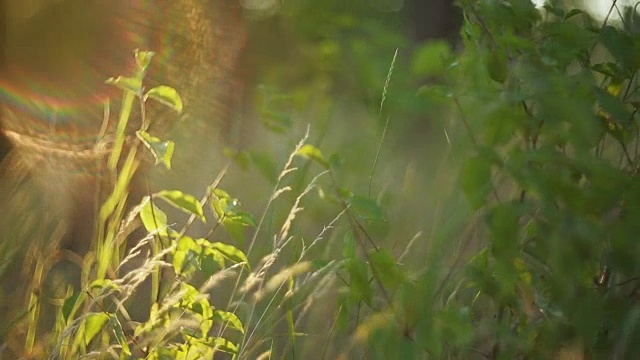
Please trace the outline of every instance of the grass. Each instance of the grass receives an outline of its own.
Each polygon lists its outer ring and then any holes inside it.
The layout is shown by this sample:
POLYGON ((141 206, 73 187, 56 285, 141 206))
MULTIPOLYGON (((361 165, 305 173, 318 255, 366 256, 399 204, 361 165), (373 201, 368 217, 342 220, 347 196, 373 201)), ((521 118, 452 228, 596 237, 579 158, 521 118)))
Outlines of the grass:
MULTIPOLYGON (((135 75, 109 80, 124 93, 112 152, 104 170, 114 179, 98 211, 95 236, 89 253, 83 255, 69 254, 73 270, 55 270, 64 260, 48 255, 55 252, 62 234, 48 233, 48 247, 31 247, 32 260, 23 265, 36 271, 30 277, 26 303, 16 305, 26 310, 3 330, 16 338, 4 340, 5 353, 34 358, 46 356, 63 359, 83 357, 119 358, 208 358, 229 356, 239 359, 270 358, 305 358, 322 354, 322 358, 357 355, 368 356, 367 339, 388 317, 399 326, 406 318, 401 314, 392 315, 401 288, 415 281, 415 273, 402 265, 423 237, 417 230, 411 239, 399 239, 390 250, 379 241, 388 227, 387 212, 381 205, 386 193, 377 199, 370 198, 383 156, 385 127, 369 172, 366 196, 353 193, 341 184, 343 176, 334 156, 328 157, 310 143, 310 129, 289 151, 258 218, 244 210, 239 201, 220 188, 234 162, 227 162, 199 199, 177 190, 150 193, 133 209, 128 189, 146 150, 160 164, 170 168, 173 143, 146 135, 145 106, 152 97, 142 93, 145 69, 152 56, 146 52, 136 53, 140 67, 135 75), (143 119, 137 138, 126 140, 127 123, 138 101, 143 119), (148 235, 136 237, 142 224, 148 235), (79 273, 79 279, 73 280, 73 273, 79 273)), ((164 97, 155 99, 179 112, 179 96, 164 86, 164 97)), ((380 115, 393 70, 393 64, 386 79, 380 115)), ((145 94, 159 93, 154 89, 145 94)))

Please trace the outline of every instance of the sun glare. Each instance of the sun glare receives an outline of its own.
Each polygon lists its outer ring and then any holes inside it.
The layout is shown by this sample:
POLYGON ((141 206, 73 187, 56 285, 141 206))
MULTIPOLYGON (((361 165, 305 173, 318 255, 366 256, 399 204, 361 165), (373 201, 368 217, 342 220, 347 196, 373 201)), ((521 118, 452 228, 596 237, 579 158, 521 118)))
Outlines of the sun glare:
MULTIPOLYGON (((631 0, 583 0, 579 2, 581 7, 588 12, 596 19, 600 20, 604 20, 610 12, 609 19, 612 20, 619 20, 622 9, 626 6, 634 6, 635 2, 631 0), (615 10, 611 11, 614 1, 620 12, 615 10)), ((541 8, 549 1, 547 0, 532 0, 532 1, 536 7, 541 8)))

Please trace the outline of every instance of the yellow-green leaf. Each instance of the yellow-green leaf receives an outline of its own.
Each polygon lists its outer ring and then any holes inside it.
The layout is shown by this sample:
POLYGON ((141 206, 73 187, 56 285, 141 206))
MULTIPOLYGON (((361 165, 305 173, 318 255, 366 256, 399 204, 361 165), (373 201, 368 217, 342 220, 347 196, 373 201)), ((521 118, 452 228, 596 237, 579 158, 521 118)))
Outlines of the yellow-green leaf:
POLYGON ((109 279, 101 279, 94 281, 89 285, 89 289, 100 289, 109 288, 118 289, 119 287, 116 283, 109 279))
POLYGON ((238 317, 234 313, 220 310, 215 310, 214 315, 214 319, 217 321, 221 321, 223 322, 222 326, 228 326, 239 331, 244 334, 244 329, 242 323, 238 317))
POLYGON ((419 47, 414 54, 411 67, 412 73, 417 76, 429 76, 440 75, 445 71, 446 65, 446 60, 451 57, 452 53, 449 43, 440 39, 439 41, 431 41, 419 47))
POLYGON ((237 263, 244 262, 248 265, 248 259, 246 255, 242 251, 231 245, 226 244, 217 242, 211 244, 211 248, 219 251, 222 255, 231 260, 237 263))
POLYGON ((158 138, 152 136, 148 133, 144 131, 137 131, 136 134, 139 138, 151 152, 155 159, 155 164, 163 163, 167 169, 171 169, 171 159, 174 151, 175 143, 172 141, 163 141, 158 138))
POLYGON ((187 275, 195 271, 199 267, 198 260, 201 248, 193 239, 187 236, 184 236, 178 240, 176 250, 173 255, 173 264, 175 273, 187 275))
POLYGON ((142 81, 141 77, 129 77, 119 76, 115 78, 112 77, 106 80, 107 84, 113 85, 121 89, 126 91, 130 91, 135 94, 140 94, 142 90, 142 81))
POLYGON ((150 232, 158 231, 160 235, 164 236, 168 236, 167 225, 167 215, 150 201, 150 199, 147 195, 143 200, 143 204, 140 211, 140 217, 146 230, 150 232))
MULTIPOLYGON (((223 255, 218 251, 211 248, 204 248, 201 257, 201 261, 200 265, 201 269, 205 276, 212 276, 216 271, 225 267, 225 259, 223 255)), ((197 241, 199 242, 205 239, 198 239, 197 241)))
POLYGON ((307 144, 298 150, 297 154, 308 159, 318 162, 322 166, 329 169, 329 164, 319 149, 312 145, 307 144))
POLYGON ((150 51, 143 51, 135 50, 135 56, 136 64, 138 68, 139 71, 144 72, 145 72, 152 59, 155 54, 154 52, 150 51))
POLYGON ((94 337, 99 334, 107 323, 110 317, 107 313, 91 313, 86 316, 84 323, 85 327, 83 340, 85 344, 89 344, 94 337))
POLYGON ((210 341, 215 348, 216 350, 228 353, 234 355, 238 353, 238 350, 237 345, 230 341, 221 337, 215 337, 210 339, 210 341))
POLYGON ((157 195, 166 201, 171 205, 184 212, 196 215, 202 222, 206 222, 202 205, 195 197, 189 194, 186 194, 178 190, 164 190, 160 192, 157 195))
POLYGON ((183 108, 183 103, 181 98, 177 91, 173 88, 165 85, 161 85, 151 89, 145 94, 144 98, 145 102, 148 98, 154 99, 164 105, 169 107, 179 113, 181 113, 183 108))

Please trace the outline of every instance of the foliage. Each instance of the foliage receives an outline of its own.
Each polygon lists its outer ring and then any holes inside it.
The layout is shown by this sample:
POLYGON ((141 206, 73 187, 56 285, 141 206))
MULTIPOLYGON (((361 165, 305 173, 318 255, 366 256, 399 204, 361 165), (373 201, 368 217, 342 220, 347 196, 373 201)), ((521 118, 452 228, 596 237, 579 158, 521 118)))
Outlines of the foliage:
MULTIPOLYGON (((597 23, 582 11, 563 7, 558 1, 537 10, 528 0, 460 0, 465 17, 459 53, 447 42, 435 41, 417 46, 409 62, 396 52, 392 60, 378 55, 381 47, 404 40, 368 16, 360 23, 355 14, 368 6, 349 8, 327 0, 320 20, 296 23, 297 36, 317 38, 301 45, 315 61, 292 70, 315 73, 312 84, 332 83, 323 91, 332 92, 358 77, 356 87, 344 87, 341 94, 357 91, 378 121, 373 132, 362 134, 371 151, 372 163, 361 164, 364 154, 349 163, 345 153, 327 155, 321 138, 309 142, 309 130, 279 167, 279 159, 259 150, 233 154, 233 163, 256 170, 272 187, 260 216, 252 216, 233 195, 219 187, 227 171, 225 166, 200 199, 175 188, 148 194, 127 214, 128 186, 141 161, 138 150, 146 148, 155 163, 170 168, 175 144, 147 133, 151 119, 144 118, 135 136, 127 136, 128 120, 137 100, 143 111, 149 98, 180 113, 183 102, 172 87, 143 88, 145 70, 153 54, 137 52, 138 72, 108 81, 124 91, 112 155, 106 165, 116 181, 100 211, 94 249, 82 261, 82 286, 65 288, 56 304, 55 324, 43 330, 41 285, 52 263, 44 257, 36 264, 31 295, 24 318, 15 320, 28 326, 24 349, 34 357, 43 352, 62 358, 90 357, 135 358, 214 358, 224 352, 233 358, 362 358, 385 359, 442 358, 536 358, 631 357, 639 350, 637 241, 640 192, 638 177, 640 142, 637 118, 640 45, 637 34, 637 17, 631 10, 620 24, 597 23), (453 186, 455 192, 436 207, 429 238, 395 239, 410 210, 425 218, 431 203, 412 210, 392 196, 406 186, 397 181, 375 194, 376 164, 398 158, 381 156, 386 133, 394 124, 384 116, 402 106, 402 115, 429 108, 433 117, 449 106, 449 119, 431 119, 431 126, 443 125, 448 147, 441 195, 453 186), (410 76, 429 83, 408 96, 407 82, 392 83, 396 76, 410 76), (144 226, 144 238, 132 244, 131 227, 144 226), (189 217, 180 228, 174 222, 174 208, 189 217), (384 46, 367 46, 367 37, 377 34, 384 46), (339 66, 345 54, 362 67, 339 66), (345 174, 357 177, 369 186, 352 186, 345 174), (390 108, 384 102, 399 93, 401 98, 390 108), (454 169, 460 176, 455 185, 448 177, 454 169), (309 228, 320 229, 309 238, 309 228), (396 244, 405 243, 398 255, 396 244)), ((266 79, 258 109, 264 123, 282 138, 292 131, 294 108, 316 97, 312 91, 294 82, 286 95, 266 79)), ((283 17, 318 11, 310 1, 283 10, 283 17)), ((339 101, 323 93, 319 107, 330 107, 339 101)), ((426 185, 408 189, 417 198, 426 185)), ((329 137, 332 123, 323 130, 329 137)))
MULTIPOLYGON (((632 10, 620 24, 596 23, 580 10, 568 9, 554 2, 540 11, 527 0, 497 1, 461 1, 466 16, 463 28, 464 51, 451 67, 447 92, 435 87, 422 89, 429 96, 445 96, 454 104, 471 145, 461 170, 459 186, 482 221, 479 232, 484 245, 470 260, 460 286, 454 294, 456 301, 441 310, 448 315, 458 307, 471 315, 461 323, 479 330, 474 333, 456 330, 446 342, 451 352, 464 351, 479 353, 489 358, 556 358, 564 356, 628 357, 638 352, 637 308, 638 268, 637 226, 638 178, 638 81, 640 41, 632 26, 639 20, 632 10)), ((439 351, 442 344, 427 348, 429 352, 439 351)))
MULTIPOLYGON (((170 358, 181 359, 212 358, 215 352, 238 353, 238 341, 229 340, 229 330, 241 334, 245 332, 242 322, 235 314, 213 306, 204 294, 211 286, 211 280, 224 275, 239 265, 249 268, 247 256, 234 246, 202 239, 193 239, 185 234, 186 227, 179 231, 174 230, 165 212, 156 205, 156 199, 160 199, 202 221, 207 221, 202 206, 209 198, 198 201, 192 196, 177 190, 164 190, 146 197, 129 214, 125 214, 129 185, 142 158, 136 152, 143 143, 157 161, 170 168, 173 142, 160 140, 147 133, 148 121, 142 112, 142 127, 137 131, 138 141, 131 143, 126 130, 135 99, 139 100, 142 110, 148 99, 154 99, 180 113, 182 106, 181 99, 175 90, 166 86, 159 86, 146 91, 143 85, 145 72, 153 56, 152 52, 136 52, 137 70, 131 77, 120 77, 106 81, 123 90, 123 101, 116 131, 114 147, 106 165, 116 178, 114 187, 100 209, 94 248, 82 261, 83 279, 78 289, 68 283, 65 296, 57 301, 55 321, 51 328, 38 328, 42 322, 40 310, 45 300, 38 291, 40 277, 35 277, 28 310, 27 334, 24 353, 34 357, 38 352, 46 352, 51 358, 70 359, 81 357, 146 358, 153 359, 170 358), (151 282, 146 320, 137 323, 129 314, 132 299, 140 300, 140 294, 136 294, 150 276, 151 282), (140 217, 148 235, 135 244, 128 243, 127 235, 140 217), (196 272, 204 274, 210 281, 197 288, 193 279, 196 272), (136 270, 126 271, 133 263, 136 270)), ((51 262, 44 253, 36 266, 45 277, 51 262)))
MULTIPOLYGON (((146 148, 157 164, 170 168, 174 146, 173 142, 159 139, 146 132, 152 119, 145 118, 145 107, 149 98, 180 112, 181 100, 176 91, 164 85, 147 91, 144 86, 144 74, 154 53, 136 52, 138 69, 132 76, 114 78, 107 81, 123 90, 123 100, 115 135, 114 148, 105 164, 114 179, 113 186, 100 208, 92 250, 78 262, 83 277, 77 286, 67 279, 52 284, 62 295, 54 299, 39 292, 57 262, 45 253, 34 254, 38 258, 25 319, 16 319, 16 323, 27 327, 26 339, 20 352, 33 357, 45 354, 53 358, 70 359, 81 357, 133 359, 142 358, 213 359, 218 353, 226 353, 235 358, 253 358, 293 348, 298 337, 308 335, 298 330, 298 324, 326 290, 321 285, 330 285, 338 272, 347 271, 352 280, 350 306, 361 301, 360 290, 373 295, 367 282, 367 265, 352 252, 346 259, 309 259, 310 250, 320 244, 325 234, 346 213, 353 231, 364 220, 382 221, 385 212, 373 200, 341 188, 336 184, 331 163, 317 147, 307 143, 308 134, 297 144, 275 180, 273 192, 260 219, 245 211, 238 200, 217 186, 227 171, 223 169, 201 200, 179 190, 163 190, 147 195, 127 214, 129 187, 135 173, 146 157, 138 151, 146 148), (279 230, 273 234, 273 248, 252 268, 247 254, 252 254, 270 207, 295 188, 285 183, 298 171, 297 159, 306 159, 320 165, 322 172, 314 177, 295 199, 279 230), (318 186, 319 179, 329 172, 334 181, 327 193, 331 203, 339 208, 336 218, 310 243, 294 248, 294 223, 302 210, 302 201, 318 186), (226 308, 212 304, 225 278, 233 278, 237 282, 218 302, 228 301, 226 308), (286 343, 265 348, 265 341, 278 341, 274 332, 280 321, 285 321, 288 334, 286 343), (187 235, 194 221, 205 222, 216 219, 205 237, 187 235), (141 110, 141 127, 130 137, 128 121, 138 100, 141 110), (180 229, 172 223, 166 205, 187 214, 189 218, 180 229), (246 253, 232 244, 209 240, 220 235, 218 229, 224 229, 236 243, 247 248, 246 253), (275 262, 290 248, 296 253, 294 263, 276 266, 275 262), (56 320, 50 324, 42 312, 53 299, 56 320), (147 234, 140 240, 130 236, 141 223, 147 234), (246 228, 255 228, 247 245, 246 228), (271 307, 273 302, 279 303, 278 310, 271 307), (282 318, 279 309, 285 310, 282 318)), ((389 254, 371 255, 380 274, 380 281, 392 286, 401 275, 389 254)))

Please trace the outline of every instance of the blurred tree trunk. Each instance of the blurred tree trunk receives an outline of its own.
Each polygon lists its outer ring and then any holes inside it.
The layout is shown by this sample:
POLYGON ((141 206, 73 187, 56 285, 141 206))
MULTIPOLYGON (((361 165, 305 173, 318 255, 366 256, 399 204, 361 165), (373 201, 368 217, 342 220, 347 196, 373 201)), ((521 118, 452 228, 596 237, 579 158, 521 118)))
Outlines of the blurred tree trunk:
MULTIPOLYGON (((28 134, 35 129, 30 124, 51 122, 52 113, 57 128, 66 127, 64 131, 78 131, 82 137, 98 130, 102 121, 102 106, 96 103, 107 98, 119 98, 113 87, 104 85, 104 80, 112 76, 125 75, 134 70, 133 49, 156 51, 156 55, 146 78, 148 87, 161 83, 174 86, 189 104, 185 104, 186 113, 196 118, 224 118, 233 102, 236 63, 246 40, 239 0, 174 0, 170 1, 150 0, 32 0, 7 2, 5 15, 8 26, 4 78, 0 84, 29 102, 26 107, 12 108, 12 99, 4 99, 9 113, 19 112, 21 120, 13 122, 13 116, 5 115, 4 126, 17 127, 29 118, 28 127, 16 128, 16 132, 28 134), (74 108, 71 116, 59 107, 63 103, 74 108)), ((218 126, 228 125, 222 121, 218 126)))
POLYGON ((454 5, 454 0, 411 0, 407 5, 407 10, 413 25, 413 32, 416 39, 423 40, 438 38, 442 38, 454 41, 457 37, 462 21, 462 14, 460 8, 454 5))
MULTIPOLYGON (((176 88, 184 101, 184 112, 180 115, 151 100, 146 106, 146 116, 151 122, 150 132, 158 137, 175 139, 178 135, 170 131, 187 134, 190 146, 212 153, 236 124, 231 120, 238 109, 243 87, 237 64, 241 58, 246 38, 242 10, 238 0, 1 0, 0 20, 3 26, 0 48, 4 54, 0 68, 0 128, 10 141, 11 153, 7 155, 9 142, 0 140, 0 158, 5 155, 0 171, 0 184, 10 196, 13 192, 10 186, 22 186, 22 179, 16 178, 16 168, 22 169, 34 187, 32 194, 42 193, 42 212, 59 212, 58 218, 68 224, 67 236, 76 242, 88 243, 92 234, 92 211, 95 201, 94 190, 103 152, 94 152, 104 119, 105 105, 109 99, 110 118, 107 134, 114 132, 122 91, 104 83, 110 77, 130 74, 135 70, 134 49, 156 51, 145 79, 146 89, 162 84, 176 88)), ((34 209, 11 208, 0 202, 0 213, 16 218, 34 209)), ((132 131, 140 124, 139 112, 133 112, 130 121, 132 131)), ((137 191, 146 194, 146 186, 140 185, 137 191)))

